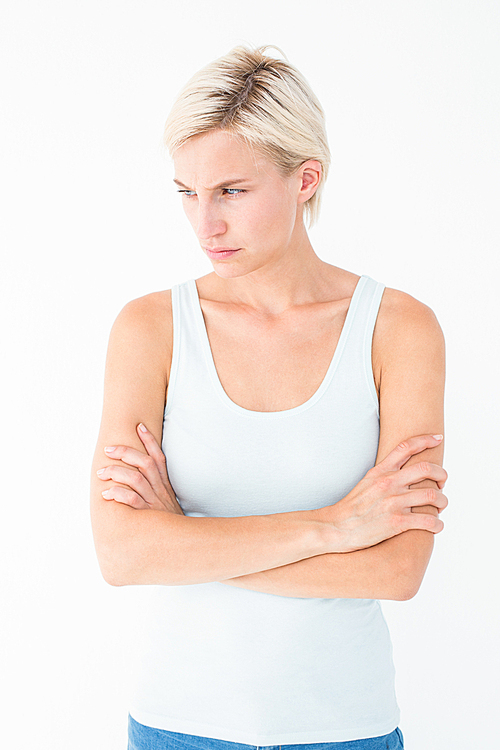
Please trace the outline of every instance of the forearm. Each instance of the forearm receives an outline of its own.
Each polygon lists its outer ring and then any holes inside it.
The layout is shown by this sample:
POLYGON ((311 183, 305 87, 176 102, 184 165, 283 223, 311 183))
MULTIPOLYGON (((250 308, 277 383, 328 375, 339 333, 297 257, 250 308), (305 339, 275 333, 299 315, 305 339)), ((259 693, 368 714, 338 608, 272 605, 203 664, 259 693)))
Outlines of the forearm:
POLYGON ((305 559, 291 564, 224 581, 226 584, 275 595, 304 598, 357 598, 407 600, 415 595, 425 572, 432 551, 434 535, 427 531, 411 530, 382 542, 372 547, 347 553, 330 553, 305 559))
MULTIPOLYGON (((320 571, 329 553, 337 553, 340 559, 347 553, 374 547, 387 538, 399 535, 407 529, 441 529, 433 516, 427 514, 419 519, 410 512, 408 492, 393 496, 393 491, 408 487, 414 477, 433 476, 443 482, 442 468, 424 464, 397 473, 391 467, 406 463, 407 454, 411 454, 412 447, 401 443, 378 468, 370 471, 347 496, 334 505, 314 510, 241 517, 187 517, 172 511, 163 480, 150 474, 152 462, 145 464, 145 454, 122 446, 132 466, 140 467, 141 471, 124 471, 116 464, 98 473, 105 480, 94 478, 92 497, 92 519, 97 553, 105 580, 114 585, 139 584, 182 585, 234 579, 283 567, 311 558, 320 558, 320 571), (129 494, 120 502, 104 500, 101 495, 99 482, 110 480, 127 482, 129 494), (156 502, 166 510, 135 509, 126 504, 136 499, 147 505, 146 496, 152 508, 156 502), (382 502, 385 494, 390 496, 390 502, 382 502)), ((375 560, 352 571, 344 570, 344 579, 362 581, 367 569, 381 561, 375 560)), ((308 581, 315 580, 317 570, 313 565, 306 577, 305 595, 310 596, 308 581)), ((416 506, 429 492, 411 493, 416 506)), ((333 593, 313 593, 312 596, 344 596, 337 590, 333 593)), ((326 577, 326 583, 337 583, 334 566, 333 574, 326 577)), ((444 500, 436 497, 432 497, 438 507, 444 507, 444 500)), ((301 595, 285 590, 277 589, 276 594, 301 595)), ((294 580, 278 578, 288 587, 294 580)), ((254 587, 255 580, 239 583, 254 587)), ((419 444, 429 438, 413 438, 419 444)), ((350 593, 349 596, 364 596, 364 593, 350 593)), ((303 586, 304 580, 299 576, 299 586, 303 586)), ((114 491, 120 495, 120 486, 114 491)), ((389 574, 395 571, 389 566, 389 574)))
POLYGON ((228 518, 208 518, 190 517, 157 511, 135 510, 119 503, 96 500, 93 512, 93 522, 97 553, 105 580, 114 585, 140 584, 181 585, 224 580, 282 566, 330 551, 326 525, 315 520, 307 512, 296 512, 271 515, 228 518))

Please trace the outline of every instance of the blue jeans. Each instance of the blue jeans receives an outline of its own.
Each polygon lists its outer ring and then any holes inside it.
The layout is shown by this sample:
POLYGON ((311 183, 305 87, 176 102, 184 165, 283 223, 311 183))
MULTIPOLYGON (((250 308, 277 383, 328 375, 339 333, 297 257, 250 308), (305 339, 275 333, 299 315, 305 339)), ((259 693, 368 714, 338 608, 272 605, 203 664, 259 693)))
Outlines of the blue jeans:
MULTIPOLYGON (((259 750, 256 746, 167 731, 153 728, 142 725, 129 716, 129 735, 128 750, 259 750)), ((392 733, 383 736, 343 742, 266 746, 260 746, 260 750, 401 750, 404 746, 402 733, 397 727, 392 733)))

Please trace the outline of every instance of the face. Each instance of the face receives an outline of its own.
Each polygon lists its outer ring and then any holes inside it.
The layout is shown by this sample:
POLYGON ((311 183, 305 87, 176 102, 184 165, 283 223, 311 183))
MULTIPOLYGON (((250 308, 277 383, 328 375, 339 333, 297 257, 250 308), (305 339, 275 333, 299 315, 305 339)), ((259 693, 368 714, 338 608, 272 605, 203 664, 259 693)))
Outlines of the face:
POLYGON ((246 274, 266 266, 279 264, 292 251, 297 238, 297 226, 302 226, 302 205, 310 195, 304 185, 303 169, 290 177, 283 177, 272 162, 252 150, 241 140, 224 131, 213 131, 191 138, 174 153, 175 181, 181 193, 184 209, 202 248, 213 264, 215 272, 221 277, 234 277, 246 274))

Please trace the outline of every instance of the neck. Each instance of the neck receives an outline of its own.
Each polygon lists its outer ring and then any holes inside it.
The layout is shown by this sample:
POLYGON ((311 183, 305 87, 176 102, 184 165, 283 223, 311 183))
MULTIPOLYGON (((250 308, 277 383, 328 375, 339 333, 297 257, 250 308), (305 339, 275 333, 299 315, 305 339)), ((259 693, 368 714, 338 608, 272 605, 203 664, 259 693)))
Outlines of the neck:
POLYGON ((221 278, 212 273, 213 289, 228 301, 247 305, 263 313, 278 314, 294 306, 321 301, 327 293, 325 277, 327 270, 332 268, 317 256, 311 244, 303 223, 294 230, 288 250, 275 262, 262 267, 242 276, 231 278, 221 278))

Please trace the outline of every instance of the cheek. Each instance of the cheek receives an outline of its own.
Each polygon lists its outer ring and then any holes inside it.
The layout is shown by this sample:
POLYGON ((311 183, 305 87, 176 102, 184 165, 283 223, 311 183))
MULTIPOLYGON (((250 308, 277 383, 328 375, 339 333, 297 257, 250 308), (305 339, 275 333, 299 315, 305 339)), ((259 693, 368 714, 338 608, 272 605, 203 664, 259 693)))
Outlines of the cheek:
POLYGON ((183 211, 185 215, 192 226, 194 225, 195 217, 195 207, 193 202, 183 197, 182 202, 183 211))
POLYGON ((288 196, 272 194, 267 200, 261 200, 248 215, 249 220, 255 229, 267 232, 278 233, 283 229, 288 226, 293 214, 288 196))
POLYGON ((292 203, 287 194, 281 194, 280 199, 271 201, 262 207, 261 224, 266 226, 266 231, 274 236, 283 234, 288 235, 295 223, 296 215, 296 208, 292 203))

